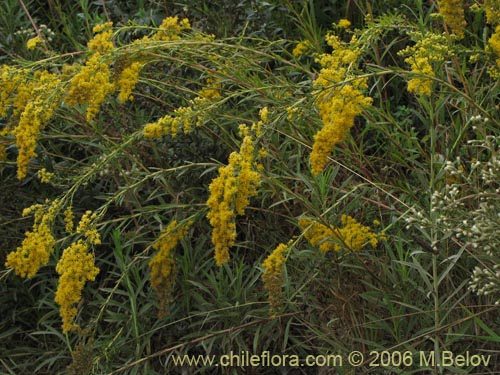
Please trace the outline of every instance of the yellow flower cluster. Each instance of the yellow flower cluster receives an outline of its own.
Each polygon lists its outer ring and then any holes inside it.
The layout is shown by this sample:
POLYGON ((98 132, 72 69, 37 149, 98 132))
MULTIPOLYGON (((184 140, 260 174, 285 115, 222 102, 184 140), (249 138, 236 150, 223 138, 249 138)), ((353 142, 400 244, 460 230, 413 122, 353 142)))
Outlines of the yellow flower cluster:
POLYGON ((116 83, 116 86, 119 92, 118 98, 121 104, 128 100, 133 100, 132 91, 135 87, 138 81, 139 77, 139 73, 143 65, 139 62, 134 62, 129 65, 123 69, 116 83))
POLYGON ((101 105, 105 100, 108 95, 112 94, 115 90, 115 86, 110 80, 111 74, 108 63, 105 60, 99 53, 95 53, 88 59, 82 68, 79 73, 75 74, 71 80, 70 85, 65 101, 70 106, 74 106, 78 104, 88 105, 86 116, 87 121, 92 120, 97 114, 101 105))
POLYGON ((317 105, 323 124, 323 128, 315 134, 313 147, 310 157, 312 172, 316 175, 320 173, 328 162, 328 158, 335 145, 344 141, 354 123, 355 117, 362 113, 363 107, 370 105, 373 100, 369 97, 365 97, 361 91, 367 88, 367 81, 364 77, 355 79, 351 70, 355 65, 362 50, 357 45, 357 40, 354 36, 349 43, 343 43, 336 35, 330 34, 326 37, 328 43, 333 49, 332 54, 324 54, 317 60, 323 67, 313 84, 320 89, 317 95, 317 105), (353 79, 348 83, 343 83, 349 79, 353 79))
POLYGON ((177 16, 173 17, 168 17, 163 20, 160 26, 158 31, 151 37, 152 40, 163 41, 170 41, 177 40, 181 39, 180 35, 183 30, 187 30, 191 28, 188 18, 184 18, 180 22, 177 16))
POLYGON ((313 49, 313 46, 309 40, 303 40, 298 43, 293 50, 292 53, 294 57, 300 57, 304 55, 307 52, 313 49))
POLYGON ((220 99, 221 97, 221 90, 222 86, 220 82, 215 78, 208 78, 206 81, 206 87, 199 91, 198 93, 201 97, 205 98, 210 101, 216 101, 220 99))
POLYGON ((488 24, 497 25, 500 23, 500 0, 484 0, 482 7, 485 11, 488 24))
POLYGON ((261 266, 264 268, 262 279, 264 286, 268 293, 268 298, 270 306, 270 315, 274 315, 278 313, 283 299, 282 296, 282 286, 284 282, 283 265, 285 262, 285 253, 289 247, 287 244, 280 243, 264 261, 261 266))
POLYGON ((64 213, 64 217, 65 229, 68 234, 70 234, 73 232, 74 226, 74 221, 73 223, 74 215, 72 206, 68 206, 65 210, 64 213))
POLYGON ((37 173, 38 178, 39 178, 42 183, 50 183, 54 177, 55 176, 54 173, 47 171, 46 168, 41 168, 37 173))
POLYGON ((324 253, 332 250, 339 251, 344 248, 354 251, 359 251, 368 243, 373 247, 377 246, 378 241, 384 239, 384 236, 373 233, 369 227, 361 224, 350 216, 342 215, 341 220, 342 227, 337 228, 325 225, 307 218, 303 218, 299 220, 299 225, 304 232, 305 237, 313 246, 318 247, 320 251, 324 253))
POLYGON ((443 16, 444 21, 451 29, 451 30, 457 37, 462 38, 464 37, 464 32, 467 25, 464 15, 464 0, 438 0, 439 9, 439 13, 443 16))
POLYGON ((172 293, 175 280, 176 266, 172 251, 177 245, 180 240, 185 237, 192 222, 180 225, 174 219, 161 233, 159 238, 152 247, 157 251, 155 256, 150 260, 149 265, 151 269, 150 280, 151 285, 160 302, 159 316, 162 317, 168 313, 168 306, 172 299, 172 293))
POLYGON ((146 124, 144 128, 143 133, 146 138, 160 138, 164 136, 170 136, 174 139, 181 130, 185 135, 193 131, 194 126, 198 127, 202 125, 204 121, 209 115, 209 107, 211 103, 209 99, 202 97, 197 97, 189 101, 189 106, 176 108, 173 113, 173 116, 167 115, 161 118, 157 122, 146 124))
POLYGON ((432 77, 436 76, 431 64, 439 64, 443 62, 446 56, 450 53, 445 35, 428 33, 426 34, 414 34, 419 39, 414 46, 409 47, 399 52, 402 55, 411 54, 405 61, 410 64, 412 72, 416 74, 418 78, 413 78, 408 81, 408 91, 421 95, 430 95, 432 87, 432 77))
POLYGON ((49 205, 48 201, 45 206, 38 204, 26 208, 23 212, 23 217, 34 213, 34 222, 32 231, 25 232, 25 238, 20 247, 8 254, 5 266, 13 268, 16 274, 25 278, 31 278, 37 273, 40 267, 46 265, 53 250, 55 239, 50 229, 60 202, 56 200, 49 205))
POLYGON ((496 60, 498 67, 500 67, 500 25, 496 27, 495 31, 492 35, 490 39, 488 41, 489 45, 493 51, 498 57, 496 60))
POLYGON ((97 114, 102 103, 105 101, 106 97, 114 92, 116 88, 114 84, 110 79, 111 75, 108 58, 103 55, 113 50, 112 33, 111 27, 112 23, 108 22, 94 27, 94 31, 98 34, 88 42, 88 46, 92 54, 78 73, 73 76, 70 82, 70 86, 65 99, 66 104, 70 106, 74 106, 78 104, 88 105, 86 115, 87 121, 92 120, 97 114))
POLYGON ((114 49, 114 45, 112 39, 113 34, 111 29, 113 24, 112 22, 108 22, 94 26, 93 31, 96 35, 86 44, 91 52, 98 53, 102 55, 112 51, 114 49))
POLYGON ((82 297, 82 291, 84 286, 87 281, 94 281, 100 270, 94 265, 94 255, 88 252, 88 244, 81 240, 79 240, 65 249, 56 267, 56 271, 60 275, 54 301, 60 305, 60 315, 62 319, 62 329, 64 334, 73 329, 79 327, 73 322, 77 313, 77 306, 82 297))
POLYGON ((27 49, 31 50, 35 49, 37 45, 41 44, 43 42, 41 38, 38 36, 35 37, 30 39, 29 39, 26 44, 27 49))
POLYGON ((3 65, 0 69, 0 116, 5 117, 9 114, 9 107, 13 107, 12 116, 19 119, 17 124, 2 132, 2 136, 14 135, 18 151, 17 163, 18 167, 17 174, 19 179, 26 177, 29 161, 37 155, 35 151, 37 139, 44 126, 51 118, 55 110, 59 105, 63 94, 60 80, 58 76, 47 71, 36 71, 31 78, 29 70, 21 69, 17 70, 3 65))
POLYGON ((346 29, 350 27, 351 26, 351 22, 349 20, 345 19, 341 19, 337 24, 337 27, 341 29, 346 29))
POLYGON ((82 216, 76 230, 76 233, 83 234, 88 240, 92 244, 97 245, 101 244, 101 240, 100 235, 96 228, 96 224, 97 214, 91 212, 93 211, 88 210, 82 216))
POLYGON ((240 132, 244 137, 239 152, 231 152, 228 165, 218 168, 219 176, 214 179, 209 186, 210 196, 206 203, 210 209, 207 216, 213 228, 212 237, 212 242, 215 246, 215 259, 218 267, 229 261, 229 249, 235 244, 236 234, 236 226, 235 219, 237 215, 243 215, 251 197, 256 195, 257 189, 261 182, 259 172, 263 166, 256 160, 260 152, 255 152, 254 135, 261 133, 262 120, 252 125, 253 136, 246 125, 240 126, 240 132))

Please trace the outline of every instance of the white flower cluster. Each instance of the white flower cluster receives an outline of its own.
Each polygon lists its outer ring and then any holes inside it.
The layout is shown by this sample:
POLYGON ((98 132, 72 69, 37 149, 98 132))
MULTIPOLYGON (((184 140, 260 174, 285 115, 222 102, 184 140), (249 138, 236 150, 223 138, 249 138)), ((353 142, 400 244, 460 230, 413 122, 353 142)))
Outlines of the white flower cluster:
MULTIPOLYGON (((474 268, 472 279, 468 288, 473 291, 479 295, 485 295, 496 294, 500 289, 500 264, 496 264, 491 269, 476 267, 474 268)), ((500 298, 495 302, 496 306, 500 304, 500 298)))

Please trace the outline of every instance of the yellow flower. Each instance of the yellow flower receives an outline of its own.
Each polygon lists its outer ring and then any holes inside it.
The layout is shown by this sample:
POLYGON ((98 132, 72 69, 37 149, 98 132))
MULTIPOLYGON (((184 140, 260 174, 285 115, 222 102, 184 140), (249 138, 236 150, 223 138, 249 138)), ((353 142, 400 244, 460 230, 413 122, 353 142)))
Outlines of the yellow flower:
POLYGON ((56 267, 56 271, 60 275, 54 301, 60 305, 60 315, 62 319, 62 329, 64 334, 73 329, 79 327, 73 322, 77 313, 77 306, 82 297, 82 291, 84 286, 87 281, 94 281, 100 270, 94 265, 94 255, 88 252, 88 246, 84 241, 80 240, 78 242, 71 244, 68 248, 64 249, 63 253, 56 267))
POLYGON ((485 10, 487 22, 490 24, 494 25, 498 25, 500 22, 500 0, 484 0, 484 2, 482 8, 485 10))
POLYGON ((74 226, 74 221, 73 223, 74 215, 72 206, 68 206, 65 210, 64 213, 64 217, 65 229, 68 234, 70 234, 73 232, 74 226))
POLYGON ((135 87, 138 81, 139 77, 139 73, 142 67, 142 64, 138 62, 134 62, 128 66, 123 69, 116 84, 117 89, 119 90, 119 94, 118 98, 121 103, 123 103, 128 100, 133 100, 132 91, 135 87))
POLYGON ((37 45, 42 43, 43 42, 41 38, 38 36, 35 37, 30 39, 29 39, 26 44, 27 49, 31 50, 35 48, 36 48, 37 45))
POLYGON ((45 206, 39 204, 28 207, 23 212, 23 217, 34 213, 35 218, 32 231, 27 231, 21 246, 7 255, 6 267, 12 267, 17 275, 26 278, 31 278, 37 273, 40 267, 46 265, 53 250, 55 239, 50 229, 60 202, 56 200, 45 206))
POLYGON ((488 42, 490 46, 493 51, 498 57, 496 60, 498 66, 500 67, 500 25, 496 27, 495 31, 492 35, 488 42))
POLYGON ((105 101, 106 97, 114 92, 116 87, 110 80, 111 75, 109 65, 100 53, 96 52, 90 57, 80 71, 80 72, 74 75, 70 82, 70 86, 65 99, 66 104, 70 106, 74 106, 78 104, 88 105, 86 116, 88 122, 97 115, 101 104, 105 101))
POLYGON ((168 17, 163 20, 160 26, 158 31, 151 37, 152 40, 167 41, 179 40, 181 32, 191 28, 189 21, 186 17, 179 22, 178 16, 173 17, 168 17))
POLYGON ((399 52, 400 56, 410 54, 410 56, 404 60, 411 65, 411 71, 418 77, 408 80, 408 91, 421 95, 430 95, 432 91, 432 79, 435 75, 432 65, 441 64, 450 51, 447 45, 447 41, 444 35, 431 33, 421 34, 415 33, 414 36, 418 39, 415 45, 407 48, 399 52))
POLYGON ((100 235, 96 228, 96 224, 95 220, 97 219, 97 214, 89 210, 85 212, 80 221, 76 230, 76 233, 83 234, 88 240, 92 244, 97 245, 101 244, 101 240, 100 235))
POLYGON ((445 23, 450 27, 452 31, 457 37, 462 38, 464 37, 464 32, 467 25, 464 15, 464 0, 439 0, 438 2, 440 15, 442 15, 445 23))
POLYGON ((294 57, 299 57, 303 55, 307 52, 313 49, 313 46, 309 40, 303 40, 298 43, 293 50, 292 53, 294 57))
MULTIPOLYGON (((249 199, 257 194, 257 189, 260 184, 259 164, 256 160, 256 154, 252 135, 248 134, 244 138, 240 147, 240 151, 231 153, 229 157, 229 164, 219 168, 219 176, 214 179, 209 186, 210 196, 206 203, 210 209, 207 216, 213 228, 212 237, 212 242, 215 246, 215 259, 218 267, 229 261, 229 249, 235 244, 236 234, 236 226, 235 221, 236 215, 243 215, 245 210, 249 203, 249 199)), ((254 132, 259 129, 254 126, 252 129, 254 132)))
POLYGON ((265 123, 269 121, 269 110, 267 106, 264 106, 259 112, 260 117, 263 122, 265 123))
POLYGON ((370 228, 361 224, 350 216, 342 215, 341 220, 342 226, 337 228, 333 226, 327 226, 318 222, 305 218, 299 219, 299 225, 302 229, 306 238, 313 246, 318 247, 321 252, 335 251, 339 251, 343 249, 348 249, 352 251, 360 251, 366 244, 370 244, 373 248, 377 245, 378 241, 385 238, 381 235, 372 232, 370 228))
POLYGON ((93 30, 96 35, 87 44, 89 50, 95 53, 96 52, 100 54, 105 54, 113 50, 114 46, 112 40, 112 22, 107 22, 102 24, 94 26, 93 30))
POLYGON ((62 96, 62 87, 60 77, 47 71, 37 71, 31 76, 29 71, 25 70, 11 71, 4 71, 5 77, 2 77, 2 81, 10 75, 15 83, 15 87, 8 85, 6 90, 2 90, 2 95, 7 94, 13 96, 10 100, 3 103, 12 105, 13 109, 12 115, 15 117, 19 116, 18 123, 12 127, 11 134, 15 136, 18 151, 17 164, 18 168, 17 173, 18 179, 23 179, 27 174, 28 165, 31 159, 37 155, 35 151, 38 138, 45 125, 52 117, 55 110, 60 104, 62 96))
POLYGON ((164 136, 170 136, 174 139, 181 130, 184 134, 188 134, 192 131, 194 127, 198 127, 202 125, 205 120, 210 114, 210 100, 203 97, 197 97, 190 101, 189 106, 176 108, 173 113, 173 116, 167 115, 152 123, 146 124, 144 128, 143 133, 146 138, 158 138, 164 136))
POLYGON ((44 167, 37 172, 38 179, 39 178, 42 183, 50 183, 54 177, 55 176, 54 173, 50 172, 48 172, 44 167))
POLYGON ((333 49, 332 54, 322 54, 317 61, 321 64, 322 69, 313 84, 320 89, 317 93, 317 105, 323 124, 323 128, 315 134, 313 147, 310 156, 312 173, 316 175, 320 173, 328 162, 328 158, 335 145, 344 141, 354 123, 355 117, 362 113, 363 107, 371 105, 372 99, 364 96, 361 91, 367 88, 366 78, 353 79, 355 75, 351 71, 355 66, 361 51, 357 45, 357 40, 354 36, 349 43, 343 43, 336 35, 330 34, 327 37, 327 42, 333 49), (349 79, 353 80, 348 83, 342 83, 349 79))
POLYGON ((345 19, 341 19, 340 21, 339 19, 338 25, 337 23, 338 28, 342 29, 346 29, 350 27, 351 26, 351 22, 349 20, 345 19))
POLYGON ((283 299, 282 294, 282 286, 284 282, 283 265, 285 262, 285 253, 289 247, 287 244, 280 243, 264 261, 262 264, 264 271, 262 275, 262 279, 264 286, 268 293, 268 297, 270 305, 270 314, 274 315, 278 313, 283 299))
POLYGON ((177 245, 180 240, 185 237, 192 222, 180 225, 174 219, 161 233, 159 238, 152 247, 157 251, 155 256, 150 260, 149 265, 151 269, 150 280, 151 285, 160 302, 159 316, 162 317, 168 313, 168 306, 172 299, 172 294, 175 280, 176 266, 172 251, 177 245))
POLYGON ((222 86, 218 80, 214 78, 208 78, 206 81, 207 84, 206 87, 199 91, 198 94, 199 95, 204 98, 210 101, 216 101, 221 98, 221 88, 222 86))

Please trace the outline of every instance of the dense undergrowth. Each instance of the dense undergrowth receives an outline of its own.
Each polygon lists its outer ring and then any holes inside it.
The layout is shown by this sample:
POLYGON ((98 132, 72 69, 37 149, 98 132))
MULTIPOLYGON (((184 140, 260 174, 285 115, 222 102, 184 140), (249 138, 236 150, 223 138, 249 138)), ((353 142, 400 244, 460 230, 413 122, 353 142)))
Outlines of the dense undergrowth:
POLYGON ((49 2, 8 0, 1 4, 0 30, 3 55, 0 68, 0 259, 4 267, 0 272, 0 372, 7 374, 64 374, 265 373, 357 373, 390 374, 498 373, 500 276, 500 184, 498 95, 500 72, 500 2, 428 1, 404 2, 335 1, 301 2, 185 2, 170 6, 145 1, 133 6, 128 2, 49 2), (363 353, 365 360, 358 366, 256 368, 195 366, 176 367, 170 357, 176 354, 217 355, 246 352, 297 356, 363 353), (441 363, 442 353, 467 354, 489 356, 488 363, 441 363), (373 367, 374 351, 409 354, 402 363, 388 362, 373 367), (421 353, 435 353, 436 363, 419 361, 421 353))

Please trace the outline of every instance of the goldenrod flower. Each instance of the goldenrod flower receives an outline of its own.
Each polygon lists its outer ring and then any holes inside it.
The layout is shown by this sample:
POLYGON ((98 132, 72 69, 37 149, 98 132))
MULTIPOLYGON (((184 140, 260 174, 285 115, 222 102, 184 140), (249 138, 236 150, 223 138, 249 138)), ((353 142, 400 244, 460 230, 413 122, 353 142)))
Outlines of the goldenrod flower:
POLYGON ((73 329, 79 327, 73 322, 77 313, 77 306, 82 297, 82 291, 84 286, 87 281, 94 281, 100 270, 94 265, 94 255, 88 252, 88 244, 80 239, 78 242, 71 244, 68 248, 64 249, 63 253, 56 267, 56 271, 60 275, 54 301, 60 305, 60 315, 62 319, 62 329, 64 334, 73 329))
POLYGON ((439 13, 443 16, 444 21, 451 29, 451 30, 457 37, 462 38, 464 37, 464 32, 467 25, 464 15, 464 0, 438 0, 439 9, 439 13))
POLYGON ((198 92, 198 95, 210 101, 216 101, 221 98, 221 89, 222 85, 221 84, 217 79, 209 77, 206 81, 206 87, 202 89, 198 92))
POLYGON ((498 67, 500 67, 500 25, 496 27, 495 31, 492 35, 488 42, 490 46, 494 53, 498 56, 496 60, 498 67))
POLYGON ((49 205, 48 201, 46 206, 38 204, 28 207, 23 212, 23 217, 34 213, 34 222, 32 231, 27 231, 21 246, 7 255, 7 259, 5 265, 13 268, 16 274, 25 278, 31 278, 37 273, 40 267, 46 265, 53 250, 55 239, 51 232, 51 226, 60 202, 56 200, 49 205))
POLYGON ((351 26, 351 22, 349 20, 345 19, 341 19, 337 24, 337 27, 341 29, 346 29, 350 27, 351 26))
POLYGON ((35 47, 43 42, 43 40, 38 36, 35 37, 30 39, 29 39, 26 44, 27 49, 31 50, 35 48, 37 48, 35 47))
POLYGON ((303 218, 299 220, 299 225, 302 229, 306 238, 313 246, 318 247, 321 252, 335 251, 339 251, 343 249, 348 249, 352 251, 360 251, 367 243, 374 247, 378 244, 378 240, 386 238, 373 232, 370 228, 361 224, 350 216, 342 215, 341 220, 342 227, 327 226, 311 219, 303 218))
POLYGON ((367 82, 365 78, 355 79, 348 83, 341 83, 346 80, 354 77, 350 70, 354 66, 361 52, 360 48, 356 46, 357 40, 354 36, 349 43, 343 43, 336 35, 331 34, 327 36, 327 42, 333 49, 332 54, 323 54, 317 61, 323 66, 313 85, 321 89, 317 94, 317 105, 323 124, 323 128, 315 134, 313 147, 310 156, 312 174, 319 174, 328 162, 328 158, 335 145, 344 141, 354 123, 355 117, 362 113, 363 107, 371 105, 372 99, 363 95, 361 91, 367 88, 367 82))
POLYGON ((500 0, 484 0, 482 7, 485 11, 486 15, 486 18, 488 23, 497 26, 500 22, 500 0))
POLYGON ((89 210, 87 210, 81 218, 75 233, 83 234, 88 240, 92 244, 97 245, 101 244, 101 240, 100 235, 96 228, 96 224, 95 220, 97 219, 97 214, 89 210))
POLYGON ((262 264, 264 271, 262 275, 262 279, 264 286, 268 293, 268 297, 270 305, 270 314, 274 315, 279 312, 279 307, 281 306, 283 298, 282 295, 282 286, 284 282, 283 265, 285 262, 285 253, 289 247, 287 244, 280 243, 264 261, 262 264))
MULTIPOLYGON (((14 117, 19 117, 17 124, 12 127, 11 134, 15 136, 18 151, 17 164, 18 168, 17 173, 18 179, 22 179, 26 176, 29 163, 31 159, 37 155, 35 151, 38 138, 40 133, 46 124, 52 117, 55 110, 59 105, 62 98, 61 81, 58 76, 47 71, 37 71, 31 76, 28 70, 19 70, 14 72, 9 69, 4 69, 2 73, 2 81, 10 76, 15 84, 8 84, 2 91, 2 95, 0 98, 0 107, 7 105, 12 105, 13 109, 12 113, 14 117), (6 100, 7 94, 12 97, 6 100)), ((5 108, 0 108, 0 112, 6 113, 5 108)))
POLYGON ((115 91, 116 87, 110 80, 111 74, 107 61, 98 51, 89 58, 79 72, 71 78, 70 86, 65 99, 66 104, 70 106, 74 106, 78 104, 88 105, 86 116, 88 122, 92 120, 97 114, 101 105, 109 95, 115 91))
POLYGON ((93 31, 96 35, 87 43, 89 50, 95 53, 98 53, 102 55, 108 53, 114 49, 114 45, 112 41, 112 22, 108 22, 94 26, 93 31))
POLYGON ((179 107, 174 110, 173 115, 167 115, 152 123, 146 124, 144 128, 143 133, 146 138, 159 138, 163 136, 170 136, 174 139, 181 130, 185 134, 189 134, 194 128, 202 125, 205 119, 209 116, 210 112, 209 108, 211 100, 203 97, 197 97, 190 101, 190 106, 179 107))
POLYGON ((151 38, 152 40, 171 41, 180 39, 180 35, 183 30, 186 30, 191 28, 188 18, 184 18, 180 22, 177 16, 174 17, 168 17, 163 20, 161 26, 160 24, 159 29, 151 38))
MULTIPOLYGON (((229 249, 235 244, 236 234, 236 226, 235 221, 236 215, 243 215, 245 210, 249 203, 249 198, 257 194, 257 189, 260 184, 259 164, 256 160, 255 149, 253 142, 253 138, 250 134, 244 137, 239 152, 230 153, 228 166, 219 167, 219 176, 214 179, 209 186, 210 194, 207 204, 210 210, 207 216, 213 228, 212 237, 212 242, 215 246, 215 259, 218 267, 229 261, 229 249)), ((252 129, 255 133, 260 129, 255 123, 252 129)))
POLYGON ((70 234, 72 233, 74 228, 74 224, 73 219, 74 221, 74 215, 72 206, 68 206, 65 210, 64 213, 64 217, 65 229, 68 234, 70 234))
POLYGON ((450 51, 447 45, 447 41, 445 35, 437 34, 427 33, 425 34, 414 34, 418 39, 415 45, 407 48, 399 52, 400 55, 410 54, 410 56, 404 60, 411 65, 412 73, 416 73, 417 77, 413 78, 408 81, 408 91, 421 95, 430 95, 432 87, 432 77, 435 75, 432 64, 441 64, 450 51))
POLYGON ((313 49, 313 46, 309 40, 303 40, 298 43, 293 50, 292 53, 294 57, 300 57, 306 53, 307 52, 313 49))
POLYGON ((54 177, 55 176, 54 173, 47 171, 46 168, 41 168, 37 173, 38 178, 39 178, 42 183, 50 183, 54 177))
POLYGON ((168 306, 171 301, 175 279, 176 267, 172 251, 177 245, 180 240, 185 237, 192 222, 180 225, 174 219, 161 233, 159 238, 152 247, 157 251, 155 256, 150 260, 149 265, 151 269, 150 280, 151 285, 160 302, 159 316, 162 317, 166 315, 168 310, 168 306))
POLYGON ((139 73, 141 69, 143 64, 138 62, 134 62, 128 66, 123 69, 116 84, 119 94, 118 98, 121 103, 123 103, 128 100, 133 100, 132 91, 135 87, 138 81, 139 77, 139 73))

